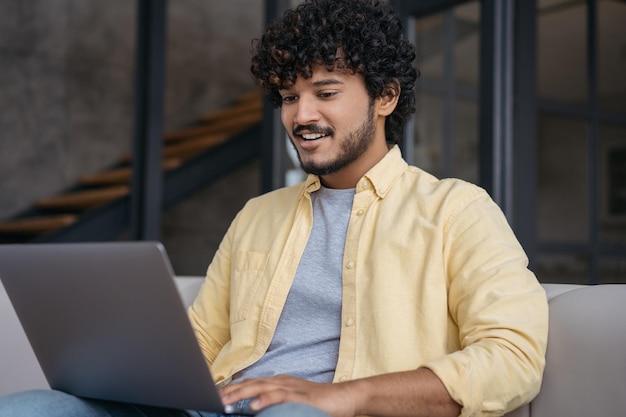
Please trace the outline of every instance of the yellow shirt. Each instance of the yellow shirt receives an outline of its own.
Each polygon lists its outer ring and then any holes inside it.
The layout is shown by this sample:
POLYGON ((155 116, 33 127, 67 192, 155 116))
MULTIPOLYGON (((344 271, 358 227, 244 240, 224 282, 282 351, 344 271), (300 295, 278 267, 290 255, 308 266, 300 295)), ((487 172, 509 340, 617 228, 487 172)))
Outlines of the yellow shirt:
MULTIPOLYGON (((334 380, 338 382, 385 373, 427 367, 441 379, 453 398, 463 406, 463 415, 499 415, 531 400, 538 392, 545 362, 548 316, 545 292, 527 266, 527 259, 500 209, 482 189, 463 181, 452 179, 439 180, 402 160, 399 148, 395 147, 358 182, 347 233, 344 254, 342 320, 339 354, 334 380)), ((309 176, 305 183, 274 191, 249 201, 232 223, 207 271, 207 278, 189 314, 201 346, 217 384, 228 383, 233 374, 258 360, 268 348, 301 256, 307 242, 313 219, 310 194, 320 188, 319 177, 309 176)))

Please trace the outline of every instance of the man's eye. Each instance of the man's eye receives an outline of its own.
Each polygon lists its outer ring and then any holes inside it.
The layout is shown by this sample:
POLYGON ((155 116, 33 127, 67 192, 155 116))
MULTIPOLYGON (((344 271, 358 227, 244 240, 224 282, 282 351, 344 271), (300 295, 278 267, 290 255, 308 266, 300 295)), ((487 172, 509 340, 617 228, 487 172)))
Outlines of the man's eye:
POLYGON ((321 98, 329 98, 333 97, 336 93, 337 92, 322 92, 317 95, 321 98))
POLYGON ((296 100, 296 97, 294 96, 288 95, 290 96, 283 96, 282 99, 283 103, 290 103, 296 100))

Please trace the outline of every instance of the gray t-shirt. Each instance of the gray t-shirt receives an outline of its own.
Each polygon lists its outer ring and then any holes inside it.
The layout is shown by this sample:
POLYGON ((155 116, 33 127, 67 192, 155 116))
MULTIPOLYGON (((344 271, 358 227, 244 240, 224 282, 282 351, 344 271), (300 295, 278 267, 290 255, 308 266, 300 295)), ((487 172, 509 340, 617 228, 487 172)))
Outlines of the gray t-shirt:
POLYGON ((256 363, 235 375, 234 380, 239 381, 245 379, 286 374, 318 382, 332 382, 337 362, 341 324, 342 284, 342 262, 346 236, 355 190, 351 189, 340 190, 323 188, 311 194, 313 210, 313 227, 276 329, 274 336, 266 354, 256 363))

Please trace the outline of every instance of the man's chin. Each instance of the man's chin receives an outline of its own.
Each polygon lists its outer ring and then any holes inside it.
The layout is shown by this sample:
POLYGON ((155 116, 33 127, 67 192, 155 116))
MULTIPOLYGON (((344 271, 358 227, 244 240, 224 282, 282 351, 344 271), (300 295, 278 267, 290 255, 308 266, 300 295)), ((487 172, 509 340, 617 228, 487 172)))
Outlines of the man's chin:
POLYGON ((335 173, 340 170, 344 166, 337 164, 330 163, 328 164, 316 164, 311 163, 307 164, 301 164, 301 168, 305 173, 314 175, 321 176, 329 175, 335 173))

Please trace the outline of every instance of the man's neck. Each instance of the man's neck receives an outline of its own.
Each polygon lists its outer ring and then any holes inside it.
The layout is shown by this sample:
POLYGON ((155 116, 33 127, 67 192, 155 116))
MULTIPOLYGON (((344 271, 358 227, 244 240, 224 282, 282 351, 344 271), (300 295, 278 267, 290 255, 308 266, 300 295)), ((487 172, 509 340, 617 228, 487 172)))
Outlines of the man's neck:
POLYGON ((382 160, 389 150, 386 142, 377 142, 372 150, 344 168, 334 173, 320 177, 321 182, 325 187, 333 189, 344 189, 355 188, 359 180, 374 166, 381 160, 382 160))

